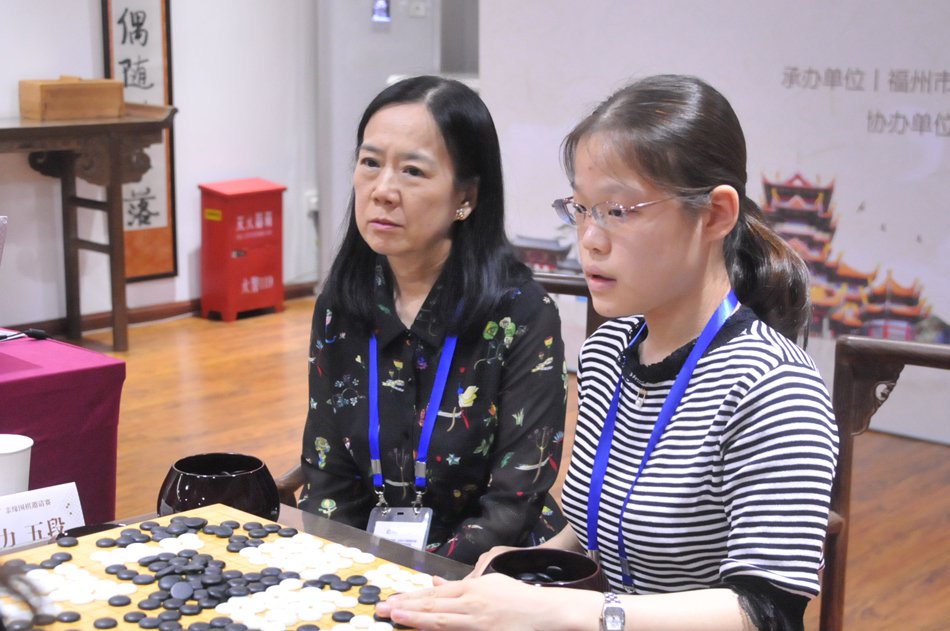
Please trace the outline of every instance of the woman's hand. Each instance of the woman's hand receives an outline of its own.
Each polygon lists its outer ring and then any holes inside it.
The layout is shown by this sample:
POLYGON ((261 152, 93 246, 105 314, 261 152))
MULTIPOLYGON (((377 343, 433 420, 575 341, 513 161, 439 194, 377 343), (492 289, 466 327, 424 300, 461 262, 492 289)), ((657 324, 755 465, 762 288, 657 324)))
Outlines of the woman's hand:
POLYGON ((509 631, 553 631, 557 629, 597 628, 603 596, 599 592, 532 586, 500 574, 490 574, 478 578, 452 582, 436 577, 432 588, 392 596, 376 607, 377 614, 400 624, 424 630, 455 631, 502 629, 509 631))
POLYGON ((521 549, 513 546, 495 546, 480 555, 472 571, 465 577, 466 579, 473 578, 480 576, 484 573, 488 566, 495 557, 504 552, 512 550, 521 549))

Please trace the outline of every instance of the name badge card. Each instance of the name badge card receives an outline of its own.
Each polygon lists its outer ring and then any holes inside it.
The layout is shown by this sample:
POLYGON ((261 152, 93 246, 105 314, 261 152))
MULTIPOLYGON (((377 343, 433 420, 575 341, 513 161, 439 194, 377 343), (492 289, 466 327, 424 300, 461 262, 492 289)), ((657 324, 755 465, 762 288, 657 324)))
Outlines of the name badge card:
POLYGON ((367 528, 370 533, 388 540, 420 550, 424 550, 431 524, 433 512, 431 508, 425 507, 420 508, 404 507, 374 507, 371 512, 367 528))
POLYGON ((65 530, 85 525, 81 506, 75 482, 0 496, 0 554, 24 546, 49 541, 65 530))

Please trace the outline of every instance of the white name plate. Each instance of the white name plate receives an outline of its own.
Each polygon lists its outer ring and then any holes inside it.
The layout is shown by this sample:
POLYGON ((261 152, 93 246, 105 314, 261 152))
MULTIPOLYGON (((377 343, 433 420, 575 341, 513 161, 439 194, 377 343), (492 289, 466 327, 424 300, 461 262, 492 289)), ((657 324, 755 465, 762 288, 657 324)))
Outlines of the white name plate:
POLYGON ((85 525, 83 514, 76 486, 74 482, 64 484, 0 496, 0 554, 23 546, 50 541, 64 530, 85 525))

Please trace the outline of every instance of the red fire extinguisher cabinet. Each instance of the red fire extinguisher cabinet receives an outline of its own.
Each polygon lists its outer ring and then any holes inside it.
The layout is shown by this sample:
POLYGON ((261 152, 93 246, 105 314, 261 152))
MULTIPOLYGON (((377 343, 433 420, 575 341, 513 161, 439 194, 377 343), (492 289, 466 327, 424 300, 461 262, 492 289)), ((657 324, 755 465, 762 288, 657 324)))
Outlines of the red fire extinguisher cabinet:
POLYGON ((282 195, 287 187, 259 178, 249 178, 198 185, 201 191, 202 223, 201 271, 202 285, 201 311, 203 318, 216 311, 224 321, 234 321, 240 312, 270 308, 282 312, 284 295, 282 275, 282 195))

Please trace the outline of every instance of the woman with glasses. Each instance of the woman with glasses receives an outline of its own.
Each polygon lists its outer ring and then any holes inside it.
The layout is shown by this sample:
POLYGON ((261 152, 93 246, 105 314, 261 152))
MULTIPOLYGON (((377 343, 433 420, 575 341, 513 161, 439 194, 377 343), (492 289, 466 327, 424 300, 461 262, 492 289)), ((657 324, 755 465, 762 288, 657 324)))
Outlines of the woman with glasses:
POLYGON ((315 309, 312 328, 310 368, 310 406, 304 434, 301 467, 304 479, 299 508, 470 564, 492 546, 537 544, 563 528, 563 516, 547 492, 557 477, 566 404, 566 368, 557 307, 515 255, 505 235, 501 157, 492 117, 478 95, 460 82, 433 77, 414 77, 385 88, 365 109, 357 131, 353 189, 345 235, 315 309))
POLYGON ((597 312, 610 318, 582 346, 578 371, 579 418, 562 504, 570 525, 544 545, 588 554, 599 560, 610 587, 607 593, 557 588, 538 589, 497 574, 479 576, 499 549, 483 555, 469 579, 391 598, 377 610, 397 622, 424 629, 596 629, 648 631, 654 629, 802 629, 805 604, 816 594, 838 441, 829 396, 812 360, 794 342, 809 320, 808 277, 806 265, 765 223, 760 208, 746 196, 746 151, 741 127, 728 101, 712 87, 694 77, 666 75, 643 79, 615 93, 575 127, 563 144, 563 160, 574 194, 553 204, 562 218, 576 225, 581 262, 597 312))

